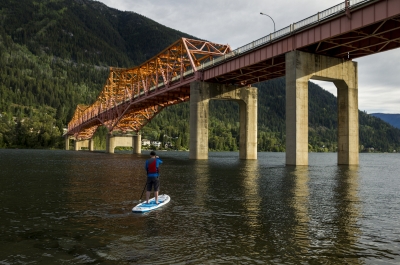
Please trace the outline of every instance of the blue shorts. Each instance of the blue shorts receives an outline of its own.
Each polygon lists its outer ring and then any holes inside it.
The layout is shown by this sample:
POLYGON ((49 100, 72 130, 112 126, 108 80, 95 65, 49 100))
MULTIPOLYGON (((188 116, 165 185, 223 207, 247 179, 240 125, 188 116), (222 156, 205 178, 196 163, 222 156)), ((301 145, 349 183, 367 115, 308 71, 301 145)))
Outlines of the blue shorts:
POLYGON ((160 185, 159 181, 159 177, 148 177, 147 180, 147 191, 151 191, 152 189, 152 187, 154 187, 154 191, 159 191, 159 187, 160 185))

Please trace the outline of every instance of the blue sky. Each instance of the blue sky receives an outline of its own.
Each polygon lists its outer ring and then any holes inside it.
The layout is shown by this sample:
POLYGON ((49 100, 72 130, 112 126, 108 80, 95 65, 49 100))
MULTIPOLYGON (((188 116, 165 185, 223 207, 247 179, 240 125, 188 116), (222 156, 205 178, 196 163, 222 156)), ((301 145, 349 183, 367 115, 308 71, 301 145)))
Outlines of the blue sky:
MULTIPOLYGON (((228 44, 234 49, 251 42, 273 32, 274 26, 273 22, 269 17, 260 15, 260 11, 267 14, 274 20, 277 30, 308 17, 342 2, 335 0, 247 0, 202 0, 198 1, 188 0, 99 0, 108 6, 123 11, 132 11, 147 17, 169 27, 209 41, 224 44, 228 44)), ((358 59, 357 58, 359 74, 359 109, 371 113, 377 112, 388 113, 400 113, 400 49, 398 49, 358 59)), ((336 96, 336 89, 333 83, 311 80, 316 83, 336 96)))

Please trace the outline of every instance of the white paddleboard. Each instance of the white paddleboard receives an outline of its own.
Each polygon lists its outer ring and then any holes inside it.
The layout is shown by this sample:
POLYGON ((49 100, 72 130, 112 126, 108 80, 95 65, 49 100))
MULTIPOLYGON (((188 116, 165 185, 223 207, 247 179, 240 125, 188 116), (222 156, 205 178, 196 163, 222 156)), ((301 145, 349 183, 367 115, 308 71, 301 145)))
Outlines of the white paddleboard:
POLYGON ((165 194, 163 194, 158 196, 158 200, 159 204, 156 204, 155 199, 156 198, 153 198, 149 199, 149 203, 146 202, 146 201, 139 204, 134 207, 133 206, 132 212, 141 213, 147 212, 158 208, 163 206, 167 204, 170 200, 170 196, 165 194))

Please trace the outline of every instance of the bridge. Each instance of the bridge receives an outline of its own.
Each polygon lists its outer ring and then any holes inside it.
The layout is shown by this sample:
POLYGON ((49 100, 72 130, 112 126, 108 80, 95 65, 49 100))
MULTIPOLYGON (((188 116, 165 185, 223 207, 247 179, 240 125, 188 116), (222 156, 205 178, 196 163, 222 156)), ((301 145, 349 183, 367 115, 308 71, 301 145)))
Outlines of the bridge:
MULTIPOLYGON (((144 126, 165 107, 190 100, 190 144, 189 159, 208 159, 208 102, 212 99, 234 100, 239 102, 240 112, 240 127, 239 158, 244 159, 257 159, 257 91, 252 84, 286 75, 286 165, 308 165, 308 80, 314 79, 334 82, 338 90, 338 164, 358 164, 358 149, 359 143, 358 126, 358 93, 357 64, 353 59, 398 48, 400 44, 400 0, 348 0, 234 50, 228 46, 199 40, 180 39, 151 59, 138 66, 129 69, 111 68, 108 79, 95 103, 89 106, 78 106, 72 119, 68 125, 67 137, 74 136, 79 150, 79 142, 89 142, 99 125, 105 125, 110 133, 114 131, 126 132, 131 131, 136 133, 132 143, 135 152, 140 153, 140 129, 144 126)), ((113 140, 110 134, 107 150, 113 153, 113 140)))

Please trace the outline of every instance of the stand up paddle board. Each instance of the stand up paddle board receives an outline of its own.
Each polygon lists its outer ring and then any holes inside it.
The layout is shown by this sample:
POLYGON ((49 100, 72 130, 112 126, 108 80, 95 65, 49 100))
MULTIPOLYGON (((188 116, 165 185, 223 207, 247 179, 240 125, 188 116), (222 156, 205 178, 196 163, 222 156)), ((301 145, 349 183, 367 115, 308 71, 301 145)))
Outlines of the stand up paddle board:
POLYGON ((149 212, 150 211, 156 209, 165 205, 170 201, 170 196, 165 194, 163 194, 158 196, 158 204, 156 204, 155 199, 156 198, 153 198, 149 199, 149 203, 145 202, 140 203, 134 207, 133 206, 132 212, 139 213, 149 212))

